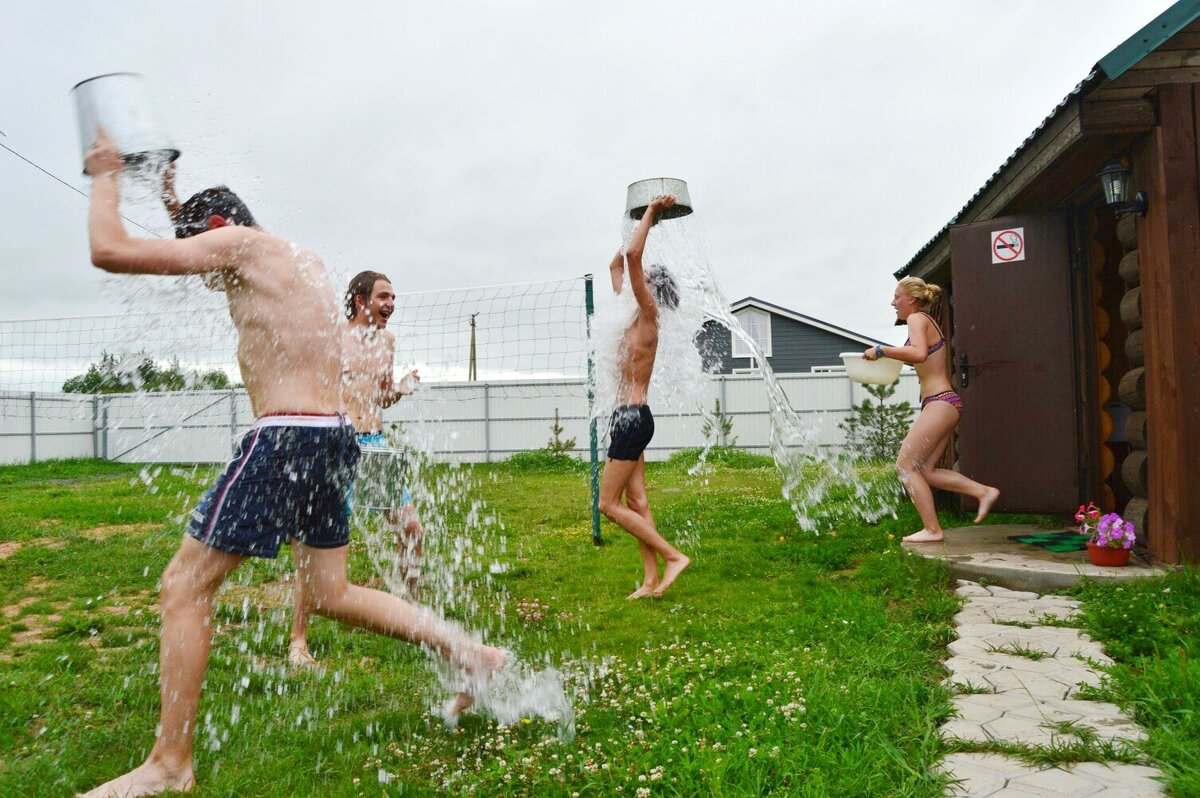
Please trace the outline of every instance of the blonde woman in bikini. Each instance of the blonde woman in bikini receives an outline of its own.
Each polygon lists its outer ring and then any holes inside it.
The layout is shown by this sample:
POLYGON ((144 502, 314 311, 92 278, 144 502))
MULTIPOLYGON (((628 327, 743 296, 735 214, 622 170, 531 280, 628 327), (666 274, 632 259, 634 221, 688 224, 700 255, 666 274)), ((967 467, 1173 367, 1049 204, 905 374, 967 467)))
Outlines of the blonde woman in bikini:
POLYGON ((897 285, 892 302, 898 319, 907 324, 908 338, 903 346, 876 346, 865 350, 864 357, 868 360, 887 357, 913 365, 918 375, 921 391, 921 411, 902 444, 896 463, 897 471, 923 522, 924 529, 902 539, 905 543, 935 543, 945 538, 937 516, 931 489, 936 488, 974 497, 980 506, 973 523, 980 523, 985 519, 1001 493, 998 489, 980 484, 955 471, 936 467, 964 410, 963 401, 950 385, 944 334, 928 312, 940 298, 941 288, 912 276, 902 279, 897 285))

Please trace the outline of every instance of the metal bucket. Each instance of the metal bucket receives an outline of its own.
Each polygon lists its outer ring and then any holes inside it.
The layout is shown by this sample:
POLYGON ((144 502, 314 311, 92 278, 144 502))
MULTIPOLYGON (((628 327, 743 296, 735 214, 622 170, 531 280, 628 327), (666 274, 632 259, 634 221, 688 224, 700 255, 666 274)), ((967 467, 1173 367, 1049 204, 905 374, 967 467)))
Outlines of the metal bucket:
POLYGON ((656 197, 662 195, 673 195, 677 204, 659 214, 659 220, 677 218, 691 214, 693 210, 686 182, 682 180, 671 178, 651 178, 632 183, 628 185, 626 211, 633 220, 640 220, 650 202, 656 197))
POLYGON ((85 155, 96 138, 96 124, 102 125, 119 150, 127 164, 139 164, 157 161, 165 164, 179 158, 180 152, 174 145, 155 112, 145 77, 135 73, 113 73, 93 77, 76 84, 71 90, 75 98, 82 150, 85 155))

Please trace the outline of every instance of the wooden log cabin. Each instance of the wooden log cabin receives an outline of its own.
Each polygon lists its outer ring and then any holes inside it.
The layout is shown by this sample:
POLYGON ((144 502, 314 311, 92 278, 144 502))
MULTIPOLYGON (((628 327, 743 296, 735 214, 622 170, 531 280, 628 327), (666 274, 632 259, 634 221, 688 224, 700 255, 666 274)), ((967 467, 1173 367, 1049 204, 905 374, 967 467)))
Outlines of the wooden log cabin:
POLYGON ((1019 147, 949 223, 895 274, 919 276, 946 287, 950 299, 943 311, 950 329, 955 384, 967 404, 952 456, 963 473, 1003 489, 1001 510, 1064 513, 1091 499, 1134 520, 1151 557, 1170 563, 1200 559, 1200 0, 1179 1, 1106 56, 1019 147), (1118 175, 1127 168, 1130 196, 1141 191, 1146 201, 1144 211, 1106 200, 1099 174, 1106 169, 1118 175))

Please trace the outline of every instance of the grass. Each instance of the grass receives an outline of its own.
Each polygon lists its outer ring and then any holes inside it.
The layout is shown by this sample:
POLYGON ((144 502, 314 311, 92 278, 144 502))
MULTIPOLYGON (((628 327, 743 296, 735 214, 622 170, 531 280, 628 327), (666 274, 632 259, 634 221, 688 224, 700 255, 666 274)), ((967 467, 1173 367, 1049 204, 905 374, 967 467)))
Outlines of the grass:
MULTIPOLYGON (((670 463, 648 467, 649 496, 660 528, 693 556, 694 564, 663 601, 626 602, 641 573, 633 539, 606 522, 603 547, 591 545, 587 474, 576 467, 517 462, 462 470, 454 475, 503 522, 506 554, 494 538, 481 544, 510 567, 500 573, 463 577, 482 602, 475 616, 527 660, 548 658, 562 670, 578 711, 577 737, 559 740, 554 727, 532 717, 508 727, 472 714, 451 734, 429 714, 433 680, 418 650, 315 618, 309 640, 324 670, 302 673, 285 668, 289 560, 247 563, 219 598, 214 614, 215 643, 196 731, 197 795, 323 796, 472 794, 483 795, 777 795, 936 796, 943 788, 929 768, 946 751, 936 731, 950 710, 941 667, 958 604, 943 565, 899 552, 896 540, 919 523, 910 507, 874 526, 844 522, 818 536, 800 532, 780 491, 778 475, 760 463, 714 464, 698 477, 670 463)), ((0 574, 0 795, 60 795, 92 786, 139 762, 152 744, 157 708, 157 579, 178 543, 183 517, 210 477, 208 469, 148 469, 89 460, 0 468, 0 545, 6 553, 0 574)), ((365 583, 375 574, 358 538, 351 545, 351 579, 365 583)), ((467 502, 448 511, 450 528, 461 528, 481 510, 467 502)))
POLYGON ((1124 741, 1098 739, 1093 730, 1073 724, 1058 724, 1062 727, 1054 730, 1058 735, 1048 745, 1036 746, 993 741, 985 742, 950 740, 945 743, 947 753, 988 753, 1001 755, 1017 759, 1031 766, 1056 767, 1083 762, 1096 762, 1130 764, 1145 764, 1145 757, 1134 745, 1124 741))
POLYGON ((988 646, 987 651, 995 653, 1001 653, 1037 661, 1044 659, 1050 656, 1047 652, 1025 646, 1018 643, 1011 642, 1000 646, 988 646))
POLYGON ((1082 602, 1082 620, 1087 633, 1105 645, 1107 653, 1116 661, 1098 694, 1122 707, 1150 736, 1141 747, 1168 776, 1172 796, 1200 796, 1200 669, 1200 570, 1193 566, 1164 576, 1120 583, 1086 582, 1075 591, 1082 602))

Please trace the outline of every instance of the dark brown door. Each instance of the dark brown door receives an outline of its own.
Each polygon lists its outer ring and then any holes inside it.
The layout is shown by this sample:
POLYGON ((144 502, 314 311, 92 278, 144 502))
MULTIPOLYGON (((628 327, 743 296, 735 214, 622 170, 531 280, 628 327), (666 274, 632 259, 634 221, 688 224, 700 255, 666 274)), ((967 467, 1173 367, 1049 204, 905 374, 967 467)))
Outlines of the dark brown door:
POLYGON ((1027 512, 1061 512, 1074 509, 1079 496, 1079 453, 1076 412, 1075 363, 1072 320, 1072 278, 1067 215, 1047 213, 1022 215, 957 226, 951 229, 955 373, 965 409, 958 431, 958 460, 961 473, 1002 490, 998 509, 1027 512))

